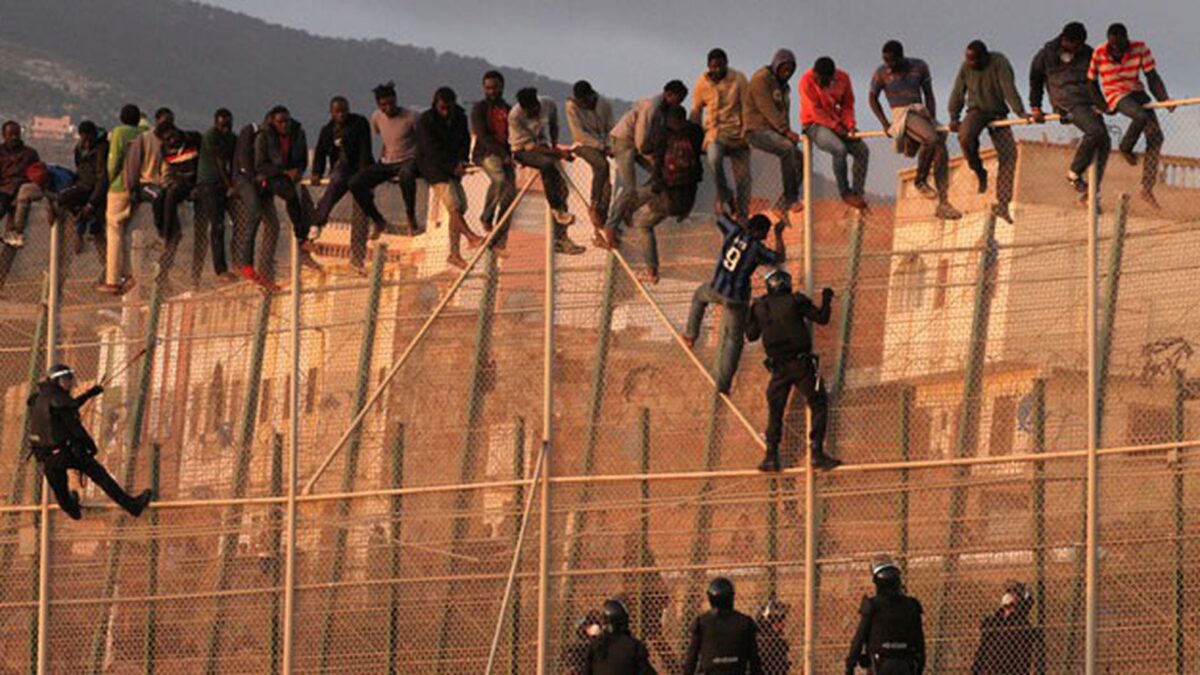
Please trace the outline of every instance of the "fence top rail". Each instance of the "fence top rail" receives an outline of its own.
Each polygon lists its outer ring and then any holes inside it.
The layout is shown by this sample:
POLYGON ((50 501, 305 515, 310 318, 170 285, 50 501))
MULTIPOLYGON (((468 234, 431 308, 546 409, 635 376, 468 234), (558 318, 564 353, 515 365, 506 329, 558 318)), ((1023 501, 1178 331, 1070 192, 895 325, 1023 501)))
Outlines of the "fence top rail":
MULTIPOLYGON (((1010 118, 996 121, 989 124, 990 128, 998 128, 1039 125, 1046 122, 1061 121, 1061 114, 1049 114, 1044 116, 1044 122, 1035 122, 1031 116, 1010 118)), ((1166 101, 1148 103, 1143 106, 1148 109, 1157 109, 1185 107, 1200 105, 1200 97, 1190 97, 1192 98, 1174 99, 1166 101)), ((890 137, 889 132, 884 130, 858 131, 850 134, 850 138, 862 139, 885 138, 890 137)), ((947 132, 951 131, 948 125, 938 127, 939 131, 947 132)))

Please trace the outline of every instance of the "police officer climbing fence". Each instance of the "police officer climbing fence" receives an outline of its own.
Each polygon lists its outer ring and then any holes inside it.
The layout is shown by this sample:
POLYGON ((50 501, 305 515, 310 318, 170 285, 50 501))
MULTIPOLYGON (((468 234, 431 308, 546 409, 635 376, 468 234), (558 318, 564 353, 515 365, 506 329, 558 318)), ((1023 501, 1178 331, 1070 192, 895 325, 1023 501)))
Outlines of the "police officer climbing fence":
POLYGON ((70 395, 74 384, 74 373, 67 365, 54 365, 49 370, 47 379, 40 383, 27 402, 30 409, 30 446, 62 510, 73 519, 79 520, 82 516, 78 493, 68 487, 67 470, 73 469, 90 478, 115 502, 135 517, 139 516, 151 500, 151 492, 148 488, 135 497, 129 495, 94 458, 98 448, 80 420, 79 410, 87 401, 103 392, 103 387, 97 384, 76 398, 70 395))
POLYGON ((854 675, 856 666, 860 666, 873 675, 922 675, 925 664, 925 641, 922 623, 922 608, 919 600, 905 595, 899 567, 887 557, 881 557, 872 562, 872 579, 876 589, 875 596, 864 597, 859 611, 861 616, 846 662, 845 675, 854 675))
POLYGON ((771 375, 767 388, 768 422, 766 433, 766 454, 758 469, 771 472, 782 469, 778 446, 782 438, 783 419, 789 397, 794 387, 803 396, 811 413, 811 461, 813 466, 822 469, 834 469, 842 462, 826 455, 823 449, 827 417, 827 395, 818 369, 819 359, 812 351, 812 340, 807 320, 823 325, 829 323, 833 291, 826 287, 822 292, 822 302, 819 308, 804 294, 792 292, 790 275, 782 269, 775 269, 766 276, 767 293, 753 302, 746 328, 746 338, 752 342, 762 338, 767 357, 765 364, 771 375))
POLYGON ((631 635, 629 628, 629 616, 625 605, 615 598, 605 601, 602 612, 602 636, 591 642, 583 670, 584 675, 656 675, 657 672, 650 663, 648 650, 645 644, 631 635))
POLYGON ((712 609, 696 618, 691 628, 691 637, 683 671, 684 675, 762 675, 763 671, 758 649, 756 624, 753 618, 734 610, 734 586, 727 578, 719 577, 710 582, 706 592, 712 609))

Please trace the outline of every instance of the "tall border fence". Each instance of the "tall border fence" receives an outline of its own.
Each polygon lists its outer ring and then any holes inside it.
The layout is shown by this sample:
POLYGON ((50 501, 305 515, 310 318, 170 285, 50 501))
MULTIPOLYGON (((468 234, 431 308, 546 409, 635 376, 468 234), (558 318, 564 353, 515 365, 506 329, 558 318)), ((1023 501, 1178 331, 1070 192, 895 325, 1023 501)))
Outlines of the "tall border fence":
MULTIPOLYGON (((0 249, 0 463, 9 475, 0 514, 0 672, 571 673, 588 646, 580 628, 607 597, 622 599, 659 672, 679 672, 708 578, 729 576, 747 614, 772 599, 785 618, 766 628, 762 658, 780 673, 842 670, 862 595, 871 593, 868 560, 886 552, 903 568, 907 590, 923 602, 929 673, 984 672, 995 657, 1038 673, 1199 672, 1195 657, 1200 629, 1200 375, 1190 360, 1200 335, 1193 290, 1200 281, 1200 100, 1155 105, 1166 141, 1160 154, 1113 152, 1102 180, 1093 161, 1082 194, 1064 179, 1079 136, 1069 124, 1000 123, 1015 137, 1013 159, 985 148, 986 189, 947 136, 946 198, 963 217, 940 218, 891 140, 863 133, 875 171, 896 175, 895 196, 867 196, 867 211, 844 205, 828 173, 829 156, 802 137, 803 210, 787 211, 786 262, 805 295, 835 289, 831 323, 813 328, 830 406, 826 450, 847 462, 833 472, 810 471, 804 401, 786 410, 782 473, 758 473, 767 413, 762 346, 747 343, 730 393, 715 387, 725 336, 740 329, 737 308, 710 307, 697 333, 687 335, 694 290, 710 279, 722 238, 711 216, 715 193, 707 177, 690 217, 624 230, 620 246, 567 254, 536 173, 518 169, 515 197, 483 223, 486 176, 466 176, 467 220, 484 245, 461 244, 465 270, 452 263, 448 215, 424 190, 409 223, 394 184, 377 189, 389 225, 375 234, 347 195, 309 256, 291 237, 284 208, 269 208, 248 232, 234 202, 229 268, 252 267, 275 291, 206 272, 216 230, 183 207, 183 236, 163 242, 141 208, 132 227, 134 289, 121 296, 94 295, 105 243, 45 206, 34 210, 24 249, 0 249), (94 485, 77 483, 85 518, 74 523, 58 509, 28 451, 27 397, 50 362, 72 363, 82 384, 105 383, 105 393, 82 410, 106 466, 130 490, 150 485, 158 495, 147 514, 135 520, 108 503, 94 485), (1028 590, 1020 633, 1001 634, 1005 650, 992 657, 980 646, 1014 582, 1028 590), (662 258, 657 280, 642 274, 651 235, 662 258), (1014 192, 1005 214, 995 209, 994 186, 1009 181, 1014 192)), ((592 170, 577 160, 561 168, 575 224, 566 235, 589 244, 592 170)), ((751 208, 776 206, 783 183, 775 157, 753 153, 751 208)))

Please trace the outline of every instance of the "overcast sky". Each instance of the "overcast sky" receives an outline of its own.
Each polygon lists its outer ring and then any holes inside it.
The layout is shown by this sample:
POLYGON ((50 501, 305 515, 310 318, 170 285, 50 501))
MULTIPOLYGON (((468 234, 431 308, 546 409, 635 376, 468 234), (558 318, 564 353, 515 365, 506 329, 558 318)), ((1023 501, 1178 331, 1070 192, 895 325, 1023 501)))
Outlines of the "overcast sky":
POLYGON ((1200 47, 1195 35, 1200 22, 1200 3, 1196 0, 1060 0, 1052 3, 1041 0, 844 0, 840 2, 801 0, 429 0, 205 0, 210 3, 317 34, 337 37, 378 38, 481 57, 502 65, 523 67, 562 80, 590 79, 599 91, 630 100, 658 91, 665 80, 678 77, 690 85, 703 67, 708 48, 722 46, 730 53, 733 66, 749 73, 769 60, 776 47, 793 48, 803 68, 823 53, 831 56, 850 73, 860 92, 877 62, 880 44, 892 37, 905 41, 909 54, 929 60, 942 101, 959 64, 963 46, 973 38, 983 38, 991 48, 1007 53, 1015 64, 1022 93, 1026 95, 1028 58, 1068 20, 1084 20, 1093 42, 1100 41, 1109 22, 1126 21, 1134 38, 1148 40, 1171 92, 1178 96, 1200 94, 1200 47))

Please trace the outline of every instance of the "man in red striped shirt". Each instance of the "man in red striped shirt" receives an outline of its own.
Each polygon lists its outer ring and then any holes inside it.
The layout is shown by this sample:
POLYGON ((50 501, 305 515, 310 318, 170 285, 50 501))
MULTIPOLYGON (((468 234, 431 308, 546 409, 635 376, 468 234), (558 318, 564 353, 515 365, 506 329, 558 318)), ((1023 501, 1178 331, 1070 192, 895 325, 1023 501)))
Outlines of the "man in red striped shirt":
POLYGON ((1109 114, 1121 113, 1132 120, 1119 145, 1120 153, 1130 165, 1136 166, 1137 160, 1134 148, 1139 136, 1145 134, 1146 144, 1141 197, 1153 206, 1158 207, 1153 191, 1156 182, 1159 157, 1164 137, 1154 111, 1145 107, 1151 100, 1139 76, 1144 71, 1151 92, 1158 101, 1170 100, 1165 85, 1156 68, 1154 57, 1145 42, 1129 40, 1126 25, 1114 22, 1107 30, 1108 41, 1093 52, 1088 72, 1088 79, 1100 82, 1109 114))

